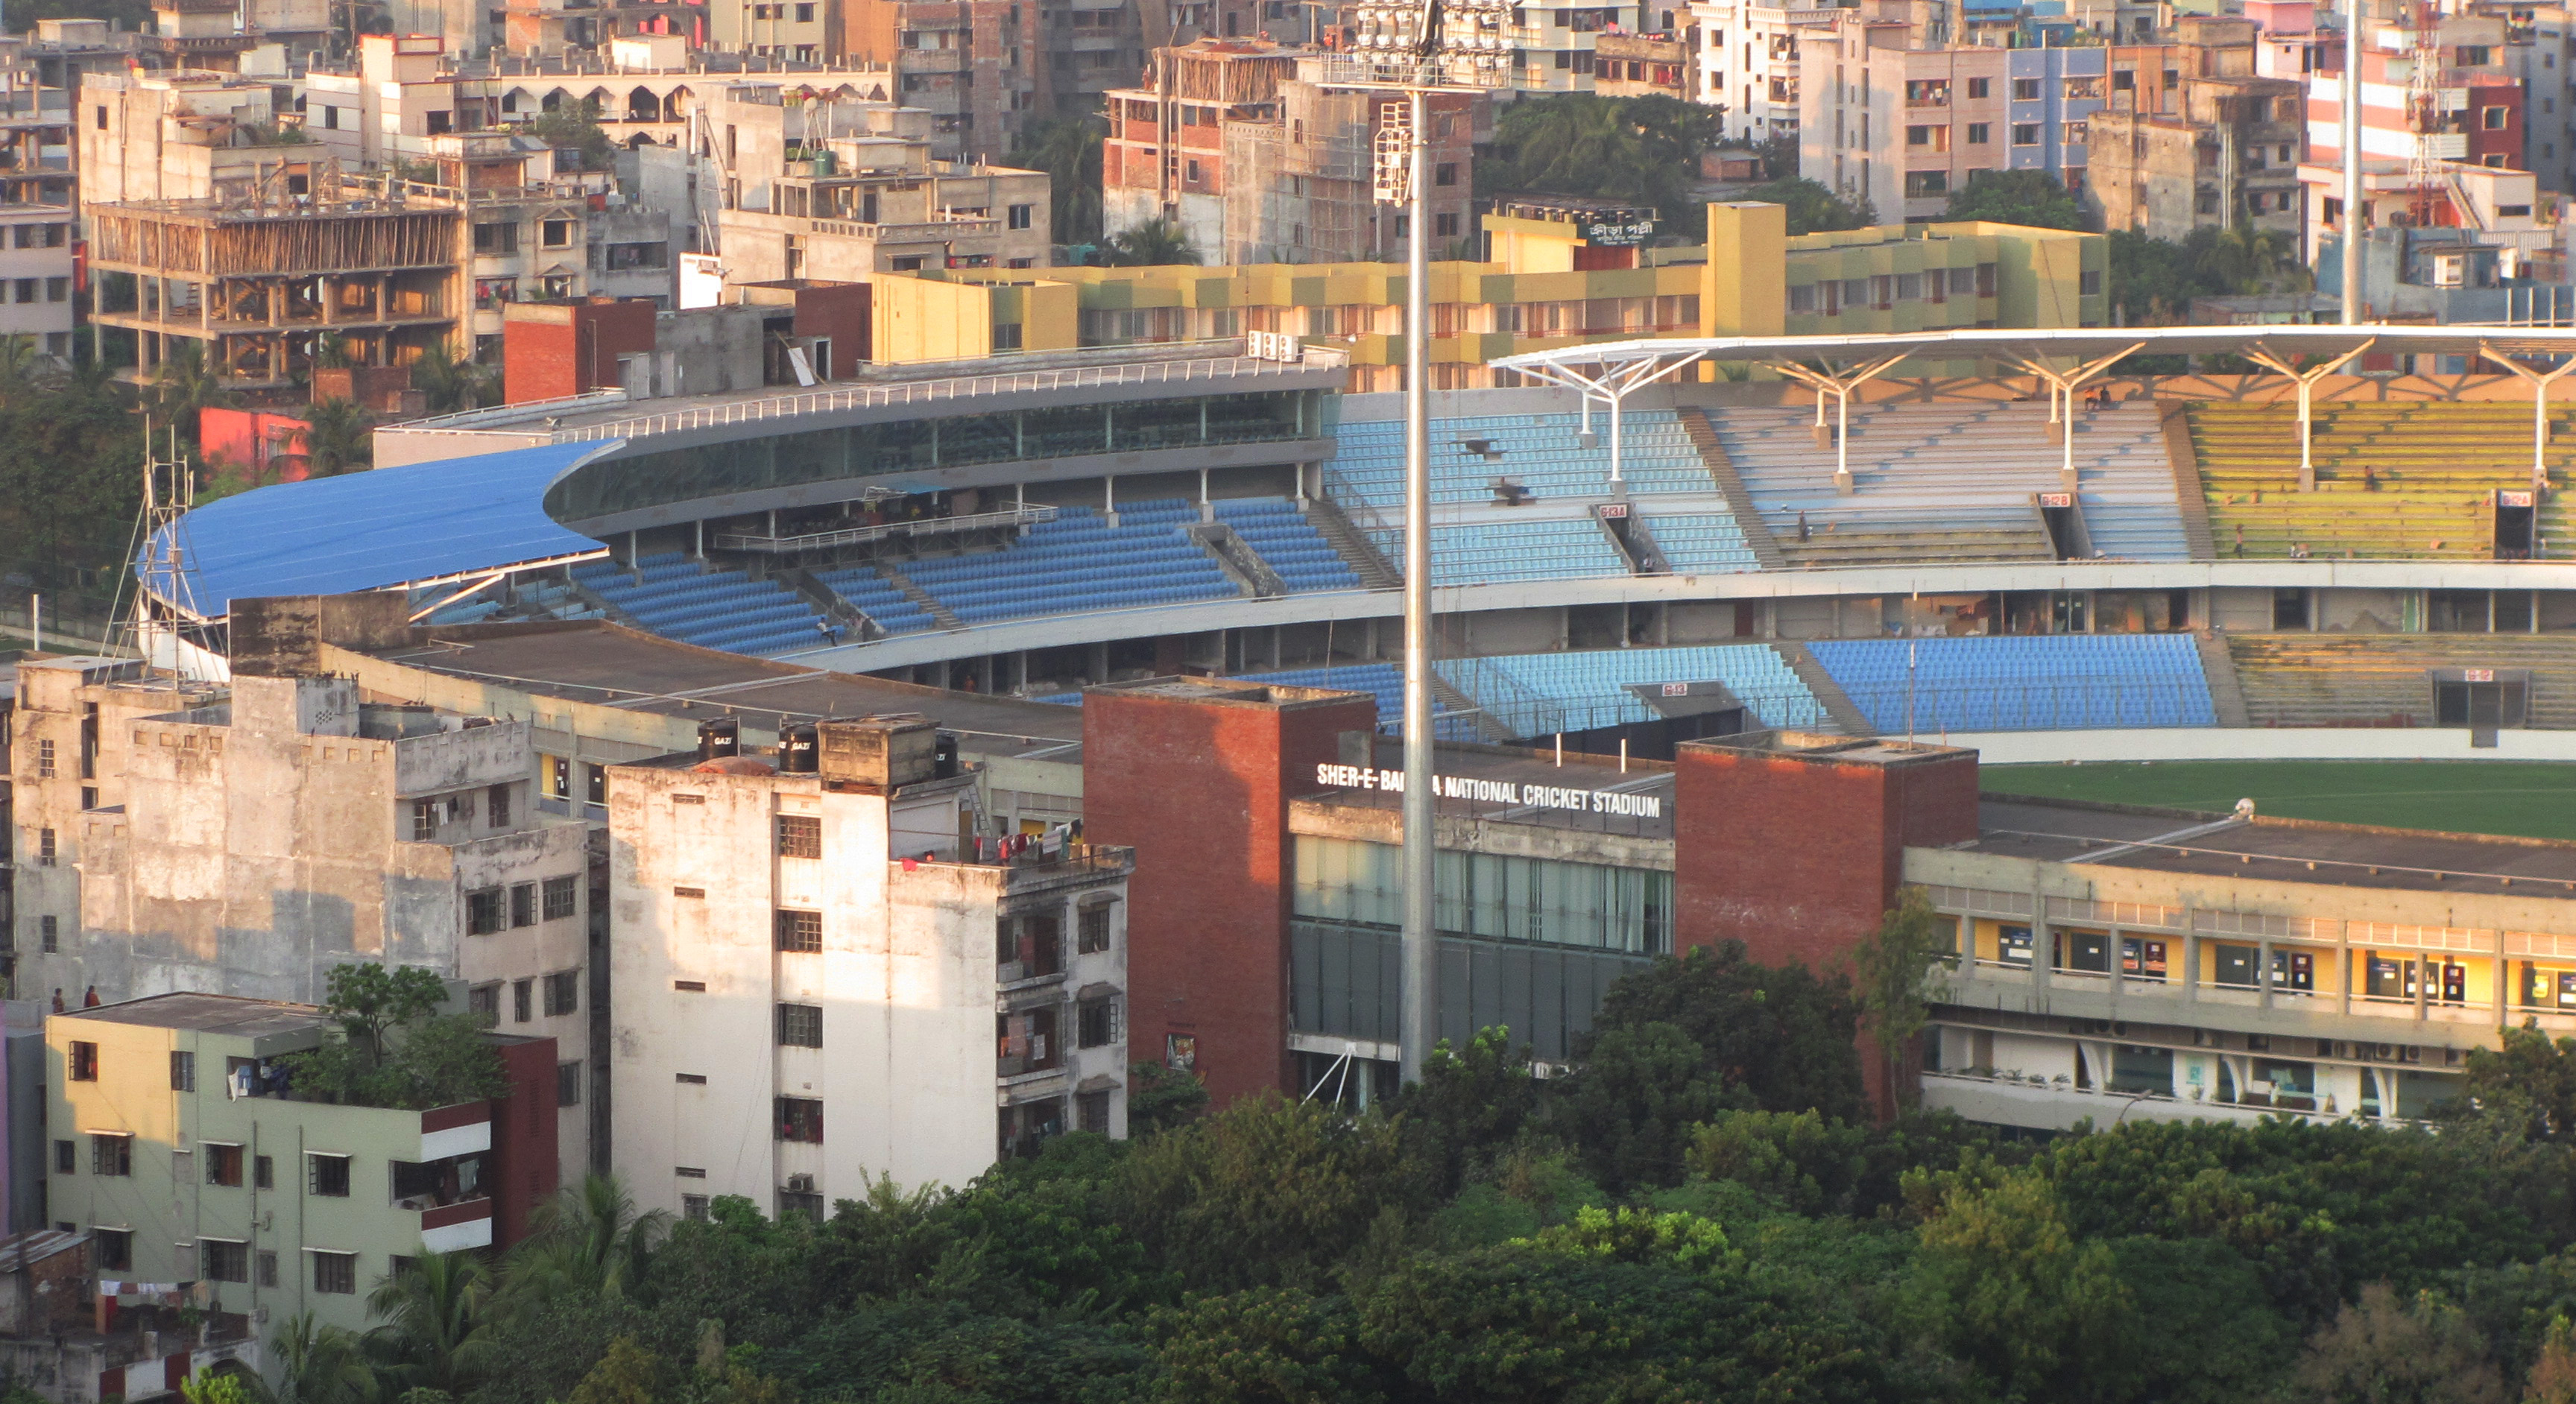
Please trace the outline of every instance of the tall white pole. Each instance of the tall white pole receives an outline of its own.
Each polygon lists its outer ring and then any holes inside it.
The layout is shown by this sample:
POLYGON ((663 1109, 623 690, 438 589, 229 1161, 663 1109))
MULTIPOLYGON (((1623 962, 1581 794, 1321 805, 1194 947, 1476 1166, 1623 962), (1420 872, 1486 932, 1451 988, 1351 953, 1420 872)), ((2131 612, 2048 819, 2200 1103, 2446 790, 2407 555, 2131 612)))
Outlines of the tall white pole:
POLYGON ((1427 399, 1429 184, 1427 94, 1418 87, 1409 93, 1410 152, 1406 327, 1405 664, 1403 706, 1404 791, 1402 800, 1403 848, 1401 1075, 1406 1082, 1419 1081, 1438 1026, 1438 959, 1435 929, 1435 892, 1432 708, 1430 698, 1430 487, 1427 399))
POLYGON ((2343 208, 2341 246, 2340 322, 2352 327, 2362 323, 2361 237, 2364 227, 2363 208, 2360 45, 2364 0, 2347 0, 2341 114, 2341 152, 2343 160, 2343 208))

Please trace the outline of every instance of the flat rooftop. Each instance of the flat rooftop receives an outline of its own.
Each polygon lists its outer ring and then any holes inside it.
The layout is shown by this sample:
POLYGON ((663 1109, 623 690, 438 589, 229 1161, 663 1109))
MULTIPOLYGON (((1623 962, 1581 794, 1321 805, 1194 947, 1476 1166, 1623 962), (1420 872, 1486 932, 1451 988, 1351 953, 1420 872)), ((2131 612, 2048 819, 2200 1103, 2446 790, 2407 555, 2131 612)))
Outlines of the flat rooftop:
POLYGON ((2107 865, 2175 873, 2370 888, 2576 899, 2576 843, 2346 825, 2258 816, 2250 819, 2177 810, 2084 805, 2055 801, 1988 797, 1980 804, 1980 838, 1973 851, 2059 863, 2107 865))
MULTIPOLYGON (((1674 775, 1668 763, 1631 761, 1624 774, 1617 759, 1567 753, 1561 766, 1551 754, 1477 745, 1444 744, 1435 748, 1436 813, 1447 816, 1659 839, 1674 837, 1674 775)), ((1316 786, 1298 797, 1352 806, 1391 810, 1401 808, 1402 792, 1364 783, 1359 775, 1336 772, 1346 783, 1316 786)), ((1404 764, 1401 738, 1374 735, 1373 780, 1400 773, 1404 764)))
POLYGON ((429 629, 423 642, 366 651, 387 661, 473 680, 498 683, 537 695, 697 720, 731 715, 765 730, 797 722, 891 712, 918 712, 960 737, 963 750, 980 755, 1021 755, 1079 745, 1082 733, 1081 709, 1011 697, 946 690, 698 648, 599 620, 557 623, 488 624, 429 629))
POLYGON ((319 1028, 325 1017, 319 1006, 204 993, 174 993, 144 997, 115 1004, 71 1010, 58 1017, 225 1034, 253 1038, 319 1028))

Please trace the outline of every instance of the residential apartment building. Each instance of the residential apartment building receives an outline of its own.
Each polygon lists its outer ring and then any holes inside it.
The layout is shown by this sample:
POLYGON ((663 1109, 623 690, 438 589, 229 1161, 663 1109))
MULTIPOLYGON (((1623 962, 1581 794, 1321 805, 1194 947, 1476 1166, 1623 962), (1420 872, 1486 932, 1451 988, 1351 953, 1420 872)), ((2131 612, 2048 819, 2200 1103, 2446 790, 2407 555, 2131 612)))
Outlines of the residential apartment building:
MULTIPOLYGON (((1265 41, 1203 40, 1185 47, 1157 49, 1146 86, 1111 91, 1102 161, 1104 223, 1111 233, 1160 219, 1174 222, 1203 258, 1232 263, 1324 263, 1401 258, 1411 236, 1410 216, 1375 199, 1372 153, 1382 131, 1405 120, 1401 102, 1385 94, 1332 87, 1322 58, 1265 41)), ((1475 232, 1472 210, 1474 142, 1492 119, 1483 94, 1447 93, 1430 98, 1432 185, 1429 202, 1434 258, 1450 256, 1475 232)))
POLYGON ((589 825, 538 808, 538 754, 528 725, 372 702, 347 678, 263 675, 249 662, 224 690, 181 689, 132 665, 70 659, 25 666, 14 729, 13 818, 29 870, 19 873, 15 976, 20 996, 79 1005, 89 991, 109 1000, 188 989, 265 998, 315 999, 331 966, 356 959, 425 967, 469 987, 471 1002, 508 1033, 544 1037, 563 1059, 562 1104, 547 1130, 575 1174, 591 1160, 593 1116, 591 1030, 597 991, 589 825))
MULTIPOLYGON (((2481 15, 2442 15, 2427 30, 2407 23, 2366 22, 2361 48, 2361 153, 2365 160, 2406 163, 2421 158, 2518 169, 2525 156, 2526 93, 2508 61, 2506 21, 2481 15), (2418 55, 2429 53, 2436 62, 2430 130, 2420 131, 2409 97, 2418 55)), ((2305 160, 2317 167, 2339 166, 2343 159, 2340 104, 2344 80, 2339 50, 2328 51, 2329 69, 2307 77, 2305 160)))
POLYGON ((70 94, 61 88, 40 86, 36 65, 21 53, 0 55, 0 336, 25 336, 37 350, 61 359, 71 356, 74 306, 76 203, 72 157, 70 94))
POLYGON ((547 1039, 493 1036, 511 1085, 506 1097, 421 1111, 303 1100, 279 1070, 281 1057, 321 1045, 333 1023, 315 1006, 203 993, 170 993, 54 1015, 47 1022, 48 1216, 60 1228, 89 1233, 97 1276, 132 1283, 200 1283, 218 1309, 273 1326, 299 1314, 348 1332, 368 1328, 367 1293, 424 1252, 505 1248, 528 1232, 530 1215, 559 1185, 551 1116, 555 1057, 547 1039))
POLYGON ((1756 142, 1797 132, 1800 108, 1800 30, 1836 24, 1841 7, 1819 3, 1763 4, 1747 0, 1692 0, 1687 13, 1693 100, 1718 108, 1720 132, 1725 139, 1756 142))
MULTIPOLYGON (((825 50, 834 63, 878 66, 894 74, 890 102, 931 112, 931 137, 937 154, 946 159, 991 163, 1014 148, 1028 114, 1053 115, 1059 99, 1081 90, 1076 37, 1087 37, 1093 26, 1067 23, 1075 17, 1117 20, 1111 32, 1123 34, 1134 21, 1123 6, 1098 10, 1011 0, 840 0, 832 9, 825 50)), ((742 5, 784 14, 817 11, 812 3, 742 5)), ((1094 94, 1104 84, 1094 75, 1094 94)))
POLYGON ((1595 37, 1594 92, 1604 97, 1621 98, 1660 96, 1681 100, 1690 96, 1689 48, 1683 36, 1669 31, 1645 34, 1605 34, 1595 37))
POLYGON ((246 194, 262 173, 289 163, 299 165, 329 154, 324 147, 300 147, 278 85, 257 77, 192 71, 168 73, 90 73, 83 82, 77 119, 76 160, 83 206, 160 200, 204 200, 246 194))
POLYGON ((2106 228, 2133 229, 2161 239, 2180 240, 2199 227, 2228 228, 2239 224, 2296 238, 2303 221, 2298 157, 2304 142, 2301 85, 2291 78, 2212 78, 2186 77, 2179 86, 2179 111, 2165 115, 2112 110, 2091 121, 2089 192, 2106 228))
MULTIPOLYGON (((1789 238, 1782 206, 1750 202, 1709 206, 1709 246, 1639 248, 1631 221, 1593 221, 1579 208, 1548 218, 1542 202, 1531 198, 1483 218, 1493 262, 1437 262, 1432 266, 1430 370, 1436 389, 1492 386, 1494 358, 1586 341, 1681 336, 1865 333, 1977 326, 2105 326, 2104 236, 1986 224, 1895 225, 1789 238)), ((1038 347, 1117 345, 1280 332, 1341 349, 1349 356, 1348 389, 1357 393, 1401 388, 1401 266, 1369 264, 1054 268, 1037 277, 968 272, 919 275, 929 286, 889 277, 876 283, 875 356, 884 362, 985 354, 995 342, 958 342, 991 324, 999 341, 1038 347), (910 318, 889 315, 907 305, 922 309, 910 318)))
POLYGON ((796 104, 779 85, 743 83, 729 85, 711 101, 705 129, 722 184, 718 225, 729 285, 803 279, 862 282, 881 272, 971 268, 1030 269, 1047 265, 1050 239, 1050 180, 1044 172, 945 160, 936 155, 933 114, 917 108, 796 104))
POLYGON ((963 1185, 994 1163, 1070 1128, 1124 1135, 1127 1062, 1124 913, 1129 855, 1052 836, 1020 856, 1000 853, 999 827, 977 813, 978 778, 925 716, 886 715, 787 728, 770 756, 737 753, 728 733, 711 724, 699 752, 613 768, 608 789, 612 857, 615 1165, 641 1206, 702 1218, 712 1196, 738 1194, 783 1213, 821 1214, 833 1199, 860 1195, 880 1175, 904 1186, 963 1185))

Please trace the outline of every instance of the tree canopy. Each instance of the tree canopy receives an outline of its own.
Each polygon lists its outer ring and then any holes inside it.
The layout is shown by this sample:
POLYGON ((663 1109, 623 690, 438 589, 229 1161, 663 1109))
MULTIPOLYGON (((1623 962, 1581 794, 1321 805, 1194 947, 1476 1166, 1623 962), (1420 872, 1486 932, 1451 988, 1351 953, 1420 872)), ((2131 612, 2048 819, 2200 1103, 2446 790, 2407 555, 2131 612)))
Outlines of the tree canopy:
POLYGON ((2082 205, 2059 176, 2043 170, 1979 170, 1972 173, 1966 185, 1950 194, 1945 218, 1955 221, 1979 221, 2073 231, 2088 229, 2090 223, 2082 205))
POLYGON ((1479 195, 1525 192, 1605 198, 1654 206, 1664 230, 1689 238, 1705 237, 1705 212, 1693 193, 1700 154, 1714 144, 1720 124, 1712 108, 1659 95, 1625 99, 1573 93, 1523 98, 1504 107, 1496 122, 1493 156, 1476 162, 1474 187, 1479 195))

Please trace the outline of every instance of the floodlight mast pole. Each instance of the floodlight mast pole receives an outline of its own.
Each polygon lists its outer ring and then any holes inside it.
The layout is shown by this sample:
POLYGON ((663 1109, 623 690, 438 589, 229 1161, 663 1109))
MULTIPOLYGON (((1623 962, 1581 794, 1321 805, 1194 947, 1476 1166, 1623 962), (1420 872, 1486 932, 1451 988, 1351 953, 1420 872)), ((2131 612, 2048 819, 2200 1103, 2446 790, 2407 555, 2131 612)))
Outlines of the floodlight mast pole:
POLYGON ((2362 0, 2347 0, 2340 115, 2344 202, 2341 245, 2340 322, 2347 327, 2362 323, 2361 239, 2364 222, 2363 167, 2359 57, 2363 9, 2362 0))
MULTIPOLYGON (((1404 995, 1400 1031, 1400 1073, 1405 1082, 1420 1082, 1438 1023, 1438 956, 1435 930, 1434 743, 1430 690, 1431 630, 1430 484, 1428 438, 1428 217, 1429 155, 1426 89, 1419 81, 1408 89, 1409 149, 1406 331, 1405 510, 1404 624, 1406 653, 1403 692, 1402 907, 1401 939, 1404 995)), ((1438 0, 1425 0, 1425 39, 1437 34, 1438 0)))

